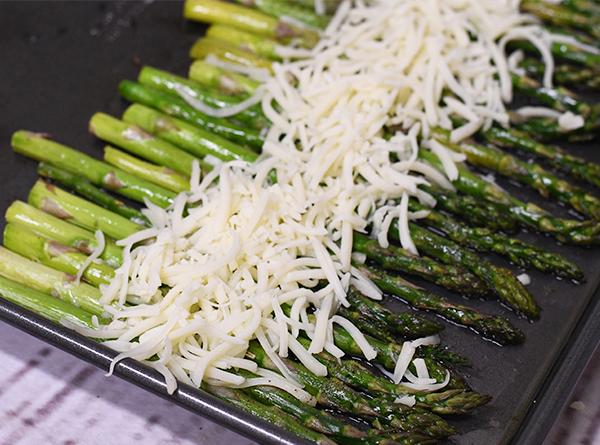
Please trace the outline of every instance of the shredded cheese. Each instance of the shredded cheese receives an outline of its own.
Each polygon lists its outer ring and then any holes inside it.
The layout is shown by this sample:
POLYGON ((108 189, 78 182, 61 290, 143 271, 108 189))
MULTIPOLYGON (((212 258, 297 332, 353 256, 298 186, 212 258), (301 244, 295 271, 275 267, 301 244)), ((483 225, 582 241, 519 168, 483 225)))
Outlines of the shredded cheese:
MULTIPOLYGON (((265 82, 251 98, 231 108, 212 110, 186 90, 179 91, 186 101, 207 114, 226 118, 258 103, 272 125, 266 132, 262 154, 254 164, 205 159, 215 167, 203 176, 198 163, 193 166, 189 192, 178 195, 167 210, 148 203, 143 211, 153 226, 117 243, 123 247, 123 261, 110 285, 102 287, 102 300, 113 320, 108 326, 82 332, 108 339, 106 344, 119 352, 110 369, 120 360, 129 357, 145 361, 164 375, 170 392, 175 389, 175 379, 198 386, 204 381, 241 387, 264 383, 279 387, 304 401, 310 400, 285 362, 292 355, 317 376, 327 375, 327 368, 313 356, 324 350, 339 358, 344 354, 333 342, 333 329, 344 329, 370 361, 377 353, 353 322, 335 314, 340 305, 349 306, 346 294, 350 285, 374 300, 381 299, 381 290, 351 265, 365 260, 352 254, 353 233, 371 230, 382 246, 388 245, 388 231, 396 218, 402 247, 418 255, 409 230, 409 220, 425 217, 428 212, 408 212, 409 198, 433 207, 436 201, 419 187, 433 183, 453 191, 452 182, 458 175, 456 163, 465 159, 431 138, 433 125, 447 129, 455 143, 494 123, 507 124, 510 120, 505 105, 512 95, 509 70, 516 64, 503 50, 508 40, 528 38, 540 51, 546 64, 545 85, 551 84, 552 63, 548 45, 551 40, 530 17, 519 13, 517 0, 374 0, 367 2, 346 0, 340 5, 315 49, 278 48, 284 57, 296 60, 273 64, 271 71, 234 65, 209 56, 207 62, 265 82), (260 371, 247 349, 256 340, 279 373, 275 375, 260 371), (444 175, 419 159, 419 144, 432 150, 444 165, 444 175), (260 377, 244 380, 232 368, 255 370, 260 377), (468 122, 457 128, 452 124, 456 116, 468 122), (307 350, 299 339, 301 335, 312 340, 307 350)), ((440 342, 437 336, 403 343, 392 379, 418 391, 434 391, 449 383, 432 380, 423 360, 413 358, 419 346, 440 342), (408 370, 412 363, 417 375, 408 370)), ((564 124, 573 126, 573 118, 566 117, 564 124)), ((413 403, 412 399, 401 399, 399 403, 413 403)))
POLYGON ((78 285, 83 275, 87 269, 91 264, 99 259, 103 252, 105 247, 105 240, 103 232, 100 230, 96 230, 95 234, 96 242, 96 246, 91 253, 82 264, 79 269, 76 275, 75 280, 75 284, 78 285))

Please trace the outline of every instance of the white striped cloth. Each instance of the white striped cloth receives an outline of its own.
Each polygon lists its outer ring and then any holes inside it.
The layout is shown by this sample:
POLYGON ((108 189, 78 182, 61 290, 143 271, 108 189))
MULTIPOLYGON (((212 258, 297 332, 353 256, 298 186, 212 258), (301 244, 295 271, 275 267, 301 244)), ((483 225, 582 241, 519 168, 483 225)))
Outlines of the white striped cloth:
POLYGON ((225 443, 229 445, 253 445, 254 443, 201 417, 115 377, 107 379, 102 371, 38 340, 0 321, 0 445, 134 445, 138 443, 142 445, 215 445, 225 443))

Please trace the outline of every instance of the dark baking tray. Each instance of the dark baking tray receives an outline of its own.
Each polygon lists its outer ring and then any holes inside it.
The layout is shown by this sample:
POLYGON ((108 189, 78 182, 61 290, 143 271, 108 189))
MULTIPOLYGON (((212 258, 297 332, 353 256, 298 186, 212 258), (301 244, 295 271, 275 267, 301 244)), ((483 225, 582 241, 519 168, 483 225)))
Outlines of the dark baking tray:
MULTIPOLYGON (((189 64, 187 50, 204 29, 181 19, 181 2, 6 2, 0 2, 0 54, 2 58, 0 74, 0 141, 2 148, 0 209, 4 210, 14 199, 24 199, 35 178, 35 163, 11 152, 9 145, 11 132, 21 128, 50 133, 60 141, 100 157, 102 144, 87 132, 87 120, 97 110, 119 115, 125 106, 116 92, 118 80, 135 77, 140 64, 148 64, 184 74, 189 64)), ((457 327, 449 326, 443 334, 444 342, 472 359, 474 366, 465 373, 475 389, 493 395, 494 401, 471 416, 454 421, 463 433, 451 442, 458 444, 502 444, 515 443, 533 445, 541 443, 567 398, 587 360, 600 340, 598 292, 600 261, 599 250, 557 246, 552 240, 526 233, 521 236, 549 249, 558 249, 583 267, 588 281, 578 286, 535 272, 530 272, 533 282, 530 288, 543 308, 541 321, 531 324, 491 301, 475 301, 470 303, 483 310, 507 316, 527 334, 527 342, 521 347, 501 348, 457 327)), ((182 386, 173 397, 166 395, 163 383, 153 370, 128 359, 116 367, 117 375, 265 444, 304 442, 277 428, 259 421, 196 389, 182 386)), ((0 318, 106 370, 113 353, 105 347, 46 321, 0 298, 0 318)), ((600 150, 584 146, 573 149, 579 154, 600 162, 600 150)), ((540 202, 539 196, 506 183, 502 184, 525 198, 540 202)), ((566 212, 561 207, 551 207, 555 212, 566 212)))

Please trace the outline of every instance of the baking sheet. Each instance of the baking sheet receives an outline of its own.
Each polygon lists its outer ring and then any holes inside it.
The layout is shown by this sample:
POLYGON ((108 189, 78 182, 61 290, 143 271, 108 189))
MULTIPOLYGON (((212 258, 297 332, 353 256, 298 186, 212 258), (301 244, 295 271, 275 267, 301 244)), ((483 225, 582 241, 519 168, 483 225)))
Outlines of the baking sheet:
MULTIPOLYGON (((186 52, 204 28, 183 21, 180 2, 5 2, 0 2, 0 103, 2 107, 0 138, 2 152, 0 210, 4 210, 15 199, 24 199, 36 178, 34 162, 12 153, 9 142, 13 130, 24 129, 49 133, 59 141, 100 158, 103 144, 87 132, 88 119, 97 110, 120 116, 127 104, 119 98, 116 88, 122 78, 134 79, 140 66, 146 64, 185 75, 189 62, 186 52)), ((597 344, 600 334, 596 323, 581 318, 584 313, 590 313, 600 279, 600 255, 598 250, 560 246, 550 239, 526 233, 521 237, 547 248, 561 251, 583 268, 588 281, 578 286, 535 271, 529 271, 533 281, 530 287, 543 309, 541 320, 533 324, 490 301, 474 301, 469 303, 484 311, 505 315, 527 334, 524 346, 500 348, 463 329, 448 325, 442 341, 471 358, 474 367, 464 372, 474 389, 493 395, 494 401, 471 416, 453 421, 463 433, 451 442, 458 444, 505 444, 512 440, 530 444, 538 443, 549 427, 553 406, 558 410, 578 374, 585 364, 586 350, 597 344), (546 384, 545 397, 538 392, 546 384), (549 404, 545 411, 536 407, 549 404)), ((191 388, 183 388, 173 399, 193 410, 213 417, 262 443, 299 443, 275 428, 245 416, 211 397, 191 388)), ((3 318, 106 369, 109 355, 102 347, 36 319, 30 314, 2 301, 0 314, 3 318)), ((123 365, 124 377, 164 396, 164 390, 154 374, 140 365, 129 362, 123 365)), ((600 151, 590 146, 575 148, 577 154, 600 162, 600 151)), ((502 183, 520 196, 545 204, 536 194, 502 183)), ((462 298, 450 295, 436 288, 436 292, 458 301, 462 298)), ((546 206, 551 210, 567 213, 557 206, 546 206)), ((389 299, 391 307, 401 307, 400 303, 389 299)), ((506 262, 492 258, 501 265, 506 262)))

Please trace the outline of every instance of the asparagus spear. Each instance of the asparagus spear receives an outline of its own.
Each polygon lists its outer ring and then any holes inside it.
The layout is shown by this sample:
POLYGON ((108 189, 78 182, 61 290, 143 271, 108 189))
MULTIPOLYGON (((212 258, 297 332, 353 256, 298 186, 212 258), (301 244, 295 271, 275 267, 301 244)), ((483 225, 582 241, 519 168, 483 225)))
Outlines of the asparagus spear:
MULTIPOLYGON (((409 226, 413 241, 419 250, 447 264, 459 264, 486 282, 500 300, 522 314, 532 318, 538 318, 540 310, 533 298, 525 288, 508 269, 496 266, 472 252, 463 248, 457 244, 411 222, 409 226)), ((394 236, 396 231, 391 229, 390 233, 394 236)))
MULTIPOLYGON (((436 415, 423 410, 408 409, 399 405, 381 404, 375 399, 370 399, 353 390, 335 378, 317 376, 300 364, 288 359, 282 359, 290 372, 304 385, 304 389, 317 399, 318 404, 339 410, 345 413, 374 418, 378 418, 389 423, 391 427, 405 431, 418 431, 432 437, 446 437, 454 433, 453 428, 436 415)), ((276 371, 277 369, 257 342, 251 342, 248 349, 249 355, 262 367, 276 371)))
POLYGON ((185 176, 168 168, 159 166, 146 162, 110 146, 104 147, 104 160, 108 163, 122 169, 122 170, 177 193, 189 190, 190 186, 189 179, 185 176))
POLYGON ((207 116, 189 105, 180 97, 149 87, 133 82, 124 80, 119 85, 119 91, 124 98, 132 102, 136 102, 171 116, 185 121, 205 131, 216 144, 221 144, 223 140, 227 139, 233 143, 250 145, 256 147, 262 146, 262 139, 253 129, 247 129, 231 123, 223 119, 219 119, 207 116))
POLYGON ((0 246, 0 275, 7 279, 14 281, 73 304, 94 315, 101 316, 105 311, 99 302, 100 291, 96 288, 84 283, 75 283, 72 275, 58 271, 27 259, 0 246))
POLYGON ((536 139, 544 141, 551 141, 563 139, 572 142, 586 141, 594 138, 594 134, 597 125, 594 120, 589 119, 585 121, 584 126, 574 130, 563 130, 555 118, 550 117, 530 118, 524 119, 520 116, 512 112, 509 112, 512 127, 517 129, 527 134, 536 139))
MULTIPOLYGON (((277 407, 288 414, 293 416, 310 429, 328 435, 352 438, 363 438, 367 436, 367 433, 351 425, 345 423, 327 413, 300 401, 293 396, 286 392, 277 388, 264 385, 259 385, 246 388, 242 390, 258 401, 266 405, 272 405, 277 407)), ((257 377, 254 373, 239 369, 236 373, 248 379, 257 377)))
POLYGON ((479 226, 486 227, 493 230, 499 230, 508 232, 512 232, 516 230, 518 226, 516 219, 510 213, 508 206, 491 201, 478 199, 470 195, 466 195, 439 189, 434 187, 429 186, 422 188, 436 199, 436 208, 447 212, 459 217, 474 226, 479 226))
MULTIPOLYGON (((155 68, 145 66, 140 71, 138 77, 138 82, 149 87, 155 88, 164 92, 176 95, 182 90, 205 103, 209 106, 215 108, 223 108, 230 107, 242 101, 245 97, 222 94, 215 90, 210 90, 195 82, 155 68)), ((231 117, 245 126, 244 130, 247 135, 253 135, 252 139, 247 137, 246 141, 251 143, 259 149, 262 145, 263 140, 259 133, 248 128, 249 127, 260 130, 270 124, 259 105, 254 105, 231 117)), ((258 36, 257 39, 262 40, 258 36)))
POLYGON ((95 185, 101 186, 136 201, 142 202, 146 199, 161 207, 166 207, 172 203, 175 193, 131 175, 73 149, 49 140, 42 134, 25 131, 18 131, 13 134, 12 141, 13 148, 16 152, 40 161, 46 162, 70 172, 80 174, 95 185))
POLYGON ((570 154, 559 147, 542 143, 537 141, 520 131, 513 129, 507 129, 494 126, 487 130, 479 134, 488 142, 504 148, 512 148, 538 156, 549 160, 553 167, 566 172, 578 179, 584 180, 593 185, 600 187, 600 165, 570 154))
POLYGON ((562 255, 548 252, 514 238, 493 231, 485 228, 473 228, 461 223, 442 213, 428 208, 411 200, 409 207, 411 211, 429 210, 429 214, 424 218, 420 219, 419 222, 442 232, 449 238, 457 243, 481 252, 494 252, 507 257, 514 263, 524 267, 532 266, 544 272, 552 272, 559 276, 579 280, 583 279, 583 274, 579 267, 566 259, 562 255))
MULTIPOLYGON (((464 414, 491 401, 489 396, 462 389, 444 390, 440 392, 429 393, 419 392, 402 384, 395 384, 384 376, 375 373, 357 360, 345 358, 338 359, 324 351, 314 356, 326 366, 329 375, 360 391, 365 391, 374 397, 382 397, 386 394, 396 397, 409 395, 414 396, 418 407, 428 410, 439 415, 464 414)), ((299 336, 298 340, 307 348, 311 341, 299 336)))
POLYGON ((439 137, 448 148, 466 155, 468 162, 476 166, 490 169, 534 188, 544 197, 553 197, 562 202, 570 205, 579 212, 596 220, 600 219, 600 200, 594 196, 548 172, 537 164, 525 162, 492 146, 485 146, 473 143, 452 144, 443 137, 439 137))
MULTIPOLYGON (((561 64, 555 67, 554 74, 554 81, 560 85, 567 85, 573 87, 585 87, 593 89, 600 89, 600 78, 597 72, 590 68, 585 68, 568 64, 561 64)), ((545 70, 545 66, 541 61, 529 57, 521 62, 521 67, 526 71, 529 76, 536 78, 541 78, 545 70)))
POLYGON ((416 275, 450 290, 473 296, 483 296, 489 293, 489 289, 481 280, 459 267, 451 266, 452 267, 443 266, 429 258, 416 256, 405 250, 394 246, 382 248, 377 241, 373 240, 355 231, 353 239, 353 251, 366 254, 368 259, 388 270, 401 271, 416 275))
POLYGON ((265 75, 268 75, 272 68, 271 61, 247 50, 249 47, 245 49, 228 42, 211 37, 202 37, 197 40, 190 50, 189 56, 193 59, 204 59, 210 56, 215 57, 225 62, 243 66, 254 69, 259 69, 263 70, 265 75))
POLYGON ((592 15, 593 14, 600 15, 600 4, 593 0, 563 0, 559 3, 565 6, 568 8, 578 12, 592 15))
POLYGON ((549 88, 543 86, 536 80, 523 75, 512 73, 511 75, 513 87, 517 92, 524 96, 532 98, 550 107, 562 112, 571 111, 584 117, 589 116, 592 110, 590 105, 578 99, 574 93, 561 87, 549 88))
MULTIPOLYGON (((558 42, 553 42, 550 46, 550 50, 555 58, 561 61, 585 66, 593 70, 597 70, 600 63, 600 55, 594 54, 576 47, 572 45, 558 42)), ((517 49, 521 49, 530 54, 540 54, 534 45, 527 41, 520 40, 511 42, 510 46, 517 49)))
POLYGON ((572 28, 579 29, 587 33, 591 36, 596 38, 600 38, 600 24, 597 17, 587 15, 565 9, 559 5, 555 5, 547 2, 543 2, 536 0, 525 0, 520 3, 521 10, 535 15, 544 21, 560 27, 572 28))
MULTIPOLYGON (((39 235, 20 225, 11 223, 6 225, 4 232, 4 245, 10 250, 24 257, 41 263, 56 270, 75 276, 84 264, 86 256, 73 247, 69 247, 39 235)), ((103 263, 92 262, 85 270, 81 278, 94 286, 98 286, 102 284, 108 284, 114 275, 114 270, 110 267, 103 263)))
POLYGON ((186 0, 184 7, 184 16, 188 19, 209 23, 213 23, 231 26, 249 32, 271 38, 283 43, 287 43, 293 40, 306 47, 313 47, 317 42, 320 36, 315 31, 297 26, 277 19, 253 9, 216 0, 186 0))
POLYGON ((149 161, 172 169, 185 175, 191 175, 193 163, 198 160, 196 157, 178 148, 163 140, 156 138, 151 134, 134 125, 129 124, 106 114, 102 113, 97 113, 92 116, 89 125, 90 131, 99 138, 123 148, 132 153, 149 161))
POLYGON ((291 416, 287 414, 277 407, 265 405, 253 399, 239 390, 234 389, 221 386, 215 386, 206 384, 202 387, 210 393, 259 418, 293 433, 304 439, 310 440, 320 445, 335 445, 335 442, 325 436, 310 429, 300 423, 291 416))
POLYGON ((378 303, 364 296, 354 288, 350 288, 346 297, 351 304, 350 308, 340 307, 338 313, 343 316, 355 320, 361 320, 360 326, 361 330, 375 337, 379 337, 383 336, 385 340, 391 341, 398 337, 409 339, 421 338, 439 333, 444 328, 440 324, 429 320, 423 317, 416 316, 411 313, 398 313, 392 312, 378 303))
POLYGON ((225 94, 235 96, 241 94, 252 94, 260 84, 260 83, 243 75, 230 71, 225 70, 200 60, 196 60, 190 66, 188 74, 189 78, 207 87, 215 89, 225 94))
MULTIPOLYGON (((94 234, 80 227, 73 225, 33 207, 21 201, 16 201, 6 210, 6 219, 8 223, 14 223, 22 225, 26 227, 30 230, 47 238, 54 240, 63 245, 72 247, 89 256, 97 246, 97 242, 94 234)), ((110 240, 106 240, 104 250, 101 257, 110 267, 119 267, 122 259, 122 248, 118 247, 110 240)))
POLYGON ((54 322, 59 323, 66 319, 83 325, 90 328, 93 327, 92 318, 91 314, 80 308, 66 301, 60 300, 50 295, 31 288, 19 283, 0 276, 0 298, 10 301, 54 322))
MULTIPOLYGON (((499 187, 486 181, 474 174, 465 165, 458 165, 459 177, 452 183, 461 193, 469 194, 477 198, 493 201, 507 206, 510 213, 521 225, 532 228, 541 232, 551 234, 561 241, 576 244, 587 245, 600 242, 600 224, 593 222, 587 222, 558 218, 554 216, 532 203, 526 203, 514 197, 499 187)), ((433 153, 426 151, 421 151, 419 156, 427 162, 441 170, 441 162, 433 153)))
POLYGON ((185 122, 163 114, 139 104, 134 104, 127 109, 123 116, 123 120, 163 139, 174 146, 179 147, 196 156, 202 156, 211 155, 226 161, 237 159, 253 162, 258 156, 254 151, 235 144, 185 122))
POLYGON ((30 192, 28 200, 29 204, 60 219, 68 221, 92 231, 99 230, 115 239, 125 238, 141 230, 143 227, 130 221, 119 215, 69 193, 53 185, 38 180, 30 192))
POLYGON ((315 28, 325 28, 329 21, 329 17, 317 15, 314 11, 294 2, 282 0, 236 0, 237 2, 247 6, 256 8, 264 13, 277 18, 285 20, 286 16, 315 28))
POLYGON ((451 321, 470 328, 477 332, 483 337, 497 342, 503 345, 523 343, 524 339, 523 333, 513 326, 506 318, 484 314, 466 306, 455 304, 441 297, 436 296, 404 280, 398 276, 392 276, 376 269, 361 266, 360 271, 375 283, 382 290, 399 297, 418 309, 432 311, 451 321))
POLYGON ((268 59, 278 61, 282 59, 278 52, 279 45, 277 41, 231 27, 217 24, 209 27, 205 36, 223 41, 247 51, 268 59))
POLYGON ((149 223, 146 217, 138 210, 128 206, 126 204, 100 189, 96 187, 84 177, 43 162, 38 165, 38 174, 55 182, 70 188, 83 197, 126 218, 135 223, 142 225, 146 225, 149 223))

